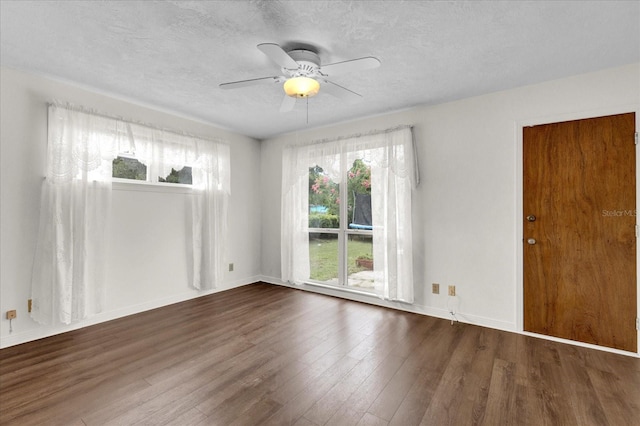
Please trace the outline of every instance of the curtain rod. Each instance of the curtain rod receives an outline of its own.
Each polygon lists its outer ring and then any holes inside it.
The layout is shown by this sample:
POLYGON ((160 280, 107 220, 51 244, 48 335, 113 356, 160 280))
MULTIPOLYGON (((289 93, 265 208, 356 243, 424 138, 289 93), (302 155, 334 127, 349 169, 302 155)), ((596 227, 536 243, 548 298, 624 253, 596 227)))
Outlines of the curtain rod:
POLYGON ((389 133, 400 130, 410 128, 408 129, 413 129, 414 125, 403 124, 382 130, 376 129, 366 132, 340 136, 331 138, 312 140, 306 143, 302 143, 290 144, 288 145, 295 146, 307 146, 350 139, 359 138, 365 136, 371 136, 381 134, 389 133))
POLYGON ((212 137, 207 137, 193 134, 182 131, 159 127, 148 123, 127 119, 121 116, 111 115, 94 109, 90 109, 80 105, 75 105, 70 103, 54 100, 46 104, 49 106, 53 106, 94 116, 108 119, 120 121, 127 124, 132 124, 147 128, 152 130, 156 130, 181 136, 199 139, 216 143, 221 143, 228 144, 228 142, 222 138, 212 137))

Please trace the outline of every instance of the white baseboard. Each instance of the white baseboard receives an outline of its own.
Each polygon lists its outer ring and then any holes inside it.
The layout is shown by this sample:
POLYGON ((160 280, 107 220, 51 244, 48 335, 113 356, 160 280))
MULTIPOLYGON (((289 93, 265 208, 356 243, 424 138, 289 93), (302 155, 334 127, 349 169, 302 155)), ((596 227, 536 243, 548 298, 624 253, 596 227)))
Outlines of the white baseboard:
POLYGON ((23 332, 19 332, 0 337, 0 348, 5 348, 82 328, 146 311, 177 303, 254 283, 261 280, 259 276, 253 276, 248 278, 234 281, 229 283, 224 283, 218 288, 205 291, 198 291, 194 289, 178 294, 163 298, 150 301, 143 303, 101 313, 74 324, 66 326, 43 326, 23 332))
MULTIPOLYGON (((353 293, 346 291, 332 289, 327 286, 322 287, 313 285, 292 285, 274 277, 262 276, 260 280, 267 283, 303 290, 356 301, 415 313, 449 320, 453 318, 446 309, 436 308, 428 306, 423 306, 415 304, 411 305, 402 303, 385 301, 375 296, 363 295, 360 293, 353 293)), ((500 330, 562 343, 604 351, 632 357, 640 358, 640 353, 629 352, 601 346, 526 332, 517 328, 517 324, 480 316, 469 314, 462 312, 457 312, 455 316, 457 321, 464 323, 500 330)))
MULTIPOLYGON (((154 309, 261 281, 267 283, 326 295, 419 314, 450 320, 452 317, 446 309, 420 305, 386 301, 372 295, 368 295, 361 292, 352 293, 326 287, 307 285, 296 286, 283 282, 278 278, 259 275, 224 284, 219 288, 206 291, 200 291, 192 290, 165 298, 102 313, 90 318, 68 326, 44 326, 24 332, 0 337, 0 349, 55 335, 154 309)), ((516 324, 461 312, 456 312, 456 320, 463 323, 471 324, 499 330, 513 332, 524 335, 623 355, 640 358, 640 353, 635 353, 558 338, 526 332, 518 329, 516 324)))
MULTIPOLYGON (((328 286, 306 285, 292 285, 274 277, 262 276, 260 280, 268 283, 337 297, 371 304, 435 317, 445 319, 453 319, 448 310, 442 308, 438 308, 416 304, 409 304, 398 302, 386 301, 374 295, 368 295, 361 292, 351 292, 338 289, 333 289, 328 286)), ((507 331, 516 331, 516 324, 457 311, 456 316, 456 320, 460 322, 492 328, 507 331)))

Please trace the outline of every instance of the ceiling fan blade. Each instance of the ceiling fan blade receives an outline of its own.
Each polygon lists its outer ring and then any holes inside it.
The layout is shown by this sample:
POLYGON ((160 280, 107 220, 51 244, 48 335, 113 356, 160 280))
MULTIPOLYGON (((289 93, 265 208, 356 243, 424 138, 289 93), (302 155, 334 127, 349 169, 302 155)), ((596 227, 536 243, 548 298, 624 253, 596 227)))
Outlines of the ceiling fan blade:
POLYGON ((273 61, 280 66, 287 69, 298 69, 298 63, 278 45, 273 43, 264 43, 256 46, 260 50, 266 55, 273 61))
POLYGON ((266 84, 277 83, 284 81, 284 77, 280 76, 275 76, 273 77, 268 77, 237 81, 233 82, 223 83, 218 86, 222 89, 231 89, 250 86, 262 84, 266 84))
POLYGON ((287 112, 292 111, 296 103, 296 98, 289 96, 285 94, 280 107, 280 112, 287 112))
POLYGON ((334 83, 327 80, 322 80, 323 84, 321 87, 320 92, 325 91, 330 94, 341 99, 351 103, 356 102, 362 99, 362 95, 359 94, 339 85, 334 83))
POLYGON ((377 58, 371 57, 365 57, 363 58, 355 59, 321 66, 321 72, 326 75, 330 76, 347 73, 376 68, 380 66, 381 62, 377 58))

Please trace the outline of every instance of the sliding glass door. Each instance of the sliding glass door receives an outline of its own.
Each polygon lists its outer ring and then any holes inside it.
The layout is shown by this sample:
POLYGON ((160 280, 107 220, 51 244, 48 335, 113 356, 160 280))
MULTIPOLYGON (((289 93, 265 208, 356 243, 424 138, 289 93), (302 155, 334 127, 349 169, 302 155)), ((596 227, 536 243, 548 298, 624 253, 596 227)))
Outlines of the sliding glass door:
POLYGON ((386 130, 309 144, 287 146, 283 150, 283 170, 281 234, 281 268, 283 281, 294 284, 316 283, 371 292, 384 299, 413 303, 413 266, 412 261, 411 200, 412 188, 418 180, 415 171, 412 130, 408 125, 386 130))
POLYGON ((333 176, 318 165, 309 168, 309 243, 310 281, 340 287, 346 287, 373 292, 374 280, 373 233, 371 199, 372 194, 371 175, 371 163, 362 156, 354 159, 344 154, 335 159, 340 163, 339 176, 333 176))

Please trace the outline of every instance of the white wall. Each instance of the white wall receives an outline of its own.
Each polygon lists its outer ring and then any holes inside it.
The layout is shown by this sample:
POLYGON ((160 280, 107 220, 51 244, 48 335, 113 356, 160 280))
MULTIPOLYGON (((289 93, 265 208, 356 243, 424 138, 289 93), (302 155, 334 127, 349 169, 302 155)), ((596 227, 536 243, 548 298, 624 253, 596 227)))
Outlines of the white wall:
MULTIPOLYGON (((72 328, 43 328, 32 322, 26 312, 26 301, 29 297, 31 267, 37 232, 40 186, 43 178, 46 147, 46 102, 55 98, 144 122, 197 134, 223 137, 231 143, 232 191, 230 211, 230 261, 235 262, 235 272, 227 274, 222 289, 263 279, 280 284, 280 219, 281 149, 285 144, 386 128, 399 124, 414 124, 423 183, 414 194, 413 213, 416 304, 410 310, 448 318, 447 296, 430 294, 431 282, 457 285, 459 318, 466 322, 515 331, 521 331, 521 149, 518 135, 521 124, 550 122, 640 109, 640 65, 636 64, 603 71, 434 106, 428 106, 282 136, 261 142, 186 119, 51 80, 2 68, 0 74, 0 197, 1 248, 0 259, 0 348, 72 328), (14 322, 14 333, 9 336, 4 311, 18 308, 18 318, 14 322)), ((186 279, 185 239, 183 216, 188 194, 174 191, 138 191, 115 188, 113 199, 114 228, 108 254, 109 284, 106 312, 92 321, 105 320, 199 295, 188 289, 186 279)), ((363 296, 349 296, 354 299, 383 304, 380 300, 363 296)), ((344 293, 313 288, 318 291, 345 297, 344 293)))
POLYGON ((0 72, 1 103, 0 107, 1 201, 0 206, 1 240, 0 265, 0 348, 11 345, 194 297, 202 294, 188 288, 187 275, 185 214, 190 195, 175 188, 149 190, 133 185, 114 185, 112 210, 113 224, 106 261, 108 285, 105 311, 94 318, 70 327, 43 327, 31 320, 27 311, 27 300, 30 296, 30 278, 38 224, 40 189, 45 170, 47 111, 46 103, 55 99, 162 127, 204 136, 225 138, 231 146, 231 194, 229 216, 229 261, 235 264, 235 272, 227 272, 219 290, 257 281, 260 274, 260 224, 261 206, 257 194, 260 175, 260 145, 258 141, 186 119, 63 83, 1 67, 0 72), (8 309, 17 309, 18 317, 13 322, 13 333, 9 334, 9 323, 3 315, 8 309))
MULTIPOLYGON (((448 318, 446 290, 442 286, 454 284, 457 290, 458 318, 464 321, 508 330, 521 331, 521 171, 521 141, 518 136, 523 123, 542 123, 628 111, 637 111, 640 105, 640 67, 636 64, 433 106, 427 106, 318 129, 313 129, 262 141, 262 201, 264 212, 262 223, 262 272, 266 281, 280 283, 280 213, 281 151, 285 144, 352 134, 402 124, 414 124, 422 181, 413 197, 414 257, 416 304, 409 309, 448 318), (430 294, 432 282, 441 283, 441 295, 430 294)), ((377 299, 358 296, 346 297, 380 303, 377 299)), ((322 290, 331 294, 340 293, 322 290)))

